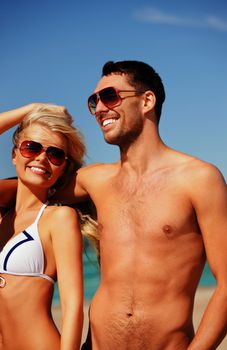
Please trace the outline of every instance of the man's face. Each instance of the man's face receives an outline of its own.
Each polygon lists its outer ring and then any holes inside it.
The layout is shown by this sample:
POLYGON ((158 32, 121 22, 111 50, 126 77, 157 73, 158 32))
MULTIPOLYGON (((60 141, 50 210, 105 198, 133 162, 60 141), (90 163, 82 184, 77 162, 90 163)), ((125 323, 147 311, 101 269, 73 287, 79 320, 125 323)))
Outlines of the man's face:
POLYGON ((115 107, 107 107, 99 98, 96 108, 95 117, 101 128, 105 139, 107 143, 114 144, 121 146, 128 145, 136 139, 142 130, 143 126, 143 94, 137 94, 133 91, 137 90, 128 83, 126 74, 111 74, 102 78, 97 85, 97 86, 94 92, 96 93, 108 87, 113 87, 120 91, 119 94, 122 99, 120 101, 115 107), (130 90, 128 91, 121 92, 121 90, 130 90))

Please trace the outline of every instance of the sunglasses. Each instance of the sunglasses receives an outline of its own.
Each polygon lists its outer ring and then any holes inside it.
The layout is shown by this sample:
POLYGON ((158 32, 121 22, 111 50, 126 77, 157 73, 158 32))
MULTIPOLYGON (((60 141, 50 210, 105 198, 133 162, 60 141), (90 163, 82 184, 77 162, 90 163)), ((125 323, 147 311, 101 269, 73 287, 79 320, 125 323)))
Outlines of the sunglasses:
POLYGON ((41 143, 33 141, 31 141, 25 140, 27 141, 23 141, 19 147, 20 152, 23 157, 28 158, 36 157, 37 156, 43 152, 45 152, 46 155, 48 159, 53 165, 58 166, 62 165, 67 158, 65 152, 61 149, 57 147, 51 146, 44 148, 41 143))
POLYGON ((120 90, 114 87, 107 87, 91 95, 88 99, 88 108, 91 114, 95 116, 96 110, 96 108, 99 100, 108 108, 110 109, 121 104, 122 100, 129 97, 133 97, 133 96, 142 94, 146 91, 128 90, 120 90), (135 95, 122 97, 120 96, 119 92, 135 92, 135 95))

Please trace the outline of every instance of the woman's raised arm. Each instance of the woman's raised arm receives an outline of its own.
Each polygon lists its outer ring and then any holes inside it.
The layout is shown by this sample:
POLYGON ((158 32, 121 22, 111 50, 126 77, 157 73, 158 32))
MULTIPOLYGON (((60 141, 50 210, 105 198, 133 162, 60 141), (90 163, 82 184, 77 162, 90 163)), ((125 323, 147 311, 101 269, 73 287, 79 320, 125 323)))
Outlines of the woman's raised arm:
POLYGON ((38 105, 39 104, 33 103, 14 109, 4 112, 0 113, 0 134, 1 134, 7 130, 21 122, 25 116, 34 110, 38 105))

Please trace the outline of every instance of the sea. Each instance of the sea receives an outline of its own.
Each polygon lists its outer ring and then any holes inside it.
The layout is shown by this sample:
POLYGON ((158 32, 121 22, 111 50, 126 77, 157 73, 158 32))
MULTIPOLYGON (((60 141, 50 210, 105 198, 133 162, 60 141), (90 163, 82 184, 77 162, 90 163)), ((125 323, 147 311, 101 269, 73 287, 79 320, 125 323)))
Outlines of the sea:
MULTIPOLYGON (((90 301, 92 298, 99 284, 100 278, 99 271, 99 267, 94 249, 85 242, 84 249, 83 258, 84 280, 84 296, 85 300, 90 301)), ((208 265, 206 263, 199 285, 201 287, 206 287, 215 286, 216 282, 208 265)), ((55 305, 59 305, 59 296, 57 283, 56 282, 54 291, 53 304, 55 305)))

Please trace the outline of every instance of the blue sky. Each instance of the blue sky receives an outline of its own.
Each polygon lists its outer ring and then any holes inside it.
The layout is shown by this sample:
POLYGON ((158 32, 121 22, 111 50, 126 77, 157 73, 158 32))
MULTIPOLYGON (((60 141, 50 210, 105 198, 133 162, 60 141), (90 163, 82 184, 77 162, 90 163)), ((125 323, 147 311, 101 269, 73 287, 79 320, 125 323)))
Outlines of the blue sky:
MULTIPOLYGON (((48 102, 65 105, 74 117, 75 123, 83 133, 87 144, 87 163, 96 162, 111 162, 117 160, 119 155, 117 147, 106 144, 95 120, 87 111, 87 98, 94 89, 101 74, 102 65, 109 60, 135 59, 144 61, 154 67, 162 77, 167 92, 160 127, 160 133, 165 143, 174 148, 217 165, 227 180, 227 139, 226 135, 227 123, 227 2, 218 0, 184 1, 180 0, 138 1, 133 0, 97 1, 19 0, 1 0, 0 8, 0 112, 32 102, 48 102)), ((0 136, 0 177, 14 176, 14 169, 11 163, 11 140, 12 130, 0 136)))

